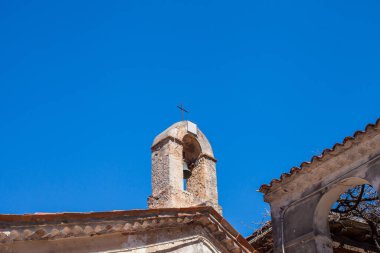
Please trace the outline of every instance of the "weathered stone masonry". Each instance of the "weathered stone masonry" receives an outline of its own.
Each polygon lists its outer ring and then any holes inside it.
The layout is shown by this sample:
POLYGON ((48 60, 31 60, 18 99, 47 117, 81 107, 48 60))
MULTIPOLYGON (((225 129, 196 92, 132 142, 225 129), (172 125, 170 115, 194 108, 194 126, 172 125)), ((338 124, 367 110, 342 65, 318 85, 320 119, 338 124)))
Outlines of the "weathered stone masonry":
POLYGON ((148 199, 149 208, 182 207, 186 207, 204 205, 214 207, 217 211, 221 213, 221 208, 218 204, 217 182, 216 175, 216 163, 211 146, 204 134, 192 123, 188 121, 182 121, 173 125, 157 136, 152 145, 152 195, 148 199), (186 180, 184 180, 184 165, 191 171, 191 176, 186 180))

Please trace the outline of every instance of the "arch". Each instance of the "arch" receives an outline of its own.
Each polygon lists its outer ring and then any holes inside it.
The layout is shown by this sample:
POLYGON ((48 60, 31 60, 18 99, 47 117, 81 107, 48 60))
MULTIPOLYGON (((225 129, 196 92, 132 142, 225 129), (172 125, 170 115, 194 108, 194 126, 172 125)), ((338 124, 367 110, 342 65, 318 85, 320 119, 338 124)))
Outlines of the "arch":
POLYGON ((192 167, 191 165, 195 163, 201 154, 202 152, 202 148, 201 146, 195 137, 191 134, 186 134, 183 138, 182 140, 183 144, 183 158, 185 162, 190 166, 188 167, 192 167))
POLYGON ((182 141, 183 145, 182 153, 183 163, 183 190, 187 190, 187 181, 192 175, 193 170, 197 165, 198 160, 202 152, 202 149, 199 143, 195 137, 191 134, 187 134, 183 137, 182 141))
MULTIPOLYGON (((187 135, 189 134, 187 129, 188 127, 189 121, 181 121, 174 124, 165 130, 157 136, 154 140, 152 144, 152 149, 157 146, 166 139, 171 138, 180 142, 182 142, 183 138, 187 135)), ((201 148, 203 154, 215 159, 213 151, 210 143, 206 137, 200 129, 198 127, 197 132, 197 134, 193 136, 195 137, 198 142, 201 148)))
POLYGON ((351 187, 358 185, 367 184, 371 184, 367 180, 357 177, 351 177, 342 180, 337 183, 332 185, 323 195, 320 199, 315 209, 314 213, 313 222, 314 233, 317 237, 318 235, 323 236, 330 238, 330 230, 328 222, 328 216, 332 206, 336 201, 339 197, 339 196, 345 192, 351 187))

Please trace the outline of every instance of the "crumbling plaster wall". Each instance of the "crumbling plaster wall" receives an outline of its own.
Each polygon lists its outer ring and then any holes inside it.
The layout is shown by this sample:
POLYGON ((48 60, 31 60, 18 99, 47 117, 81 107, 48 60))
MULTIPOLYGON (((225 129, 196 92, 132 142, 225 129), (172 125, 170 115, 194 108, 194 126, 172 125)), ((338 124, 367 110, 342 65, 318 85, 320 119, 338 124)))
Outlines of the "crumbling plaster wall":
POLYGON ((265 200, 270 203, 272 219, 275 252, 332 252, 332 243, 328 223, 328 213, 332 204, 336 201, 340 194, 353 186, 366 183, 370 184, 380 192, 380 135, 372 134, 357 142, 344 152, 332 157, 326 161, 320 163, 311 170, 303 171, 283 181, 278 187, 266 194, 265 200))

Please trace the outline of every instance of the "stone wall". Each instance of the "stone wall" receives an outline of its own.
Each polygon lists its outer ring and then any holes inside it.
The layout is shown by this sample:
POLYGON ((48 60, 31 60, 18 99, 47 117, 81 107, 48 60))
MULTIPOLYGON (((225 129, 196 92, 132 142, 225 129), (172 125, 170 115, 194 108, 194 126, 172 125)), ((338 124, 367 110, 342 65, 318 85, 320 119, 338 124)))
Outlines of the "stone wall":
POLYGON ((154 141, 152 147, 152 194, 148 199, 148 204, 149 208, 164 208, 202 206, 211 206, 220 213, 222 212, 221 208, 218 203, 218 199, 216 169, 216 160, 214 157, 211 146, 204 134, 196 127, 195 133, 188 130, 188 124, 194 124, 187 121, 181 121, 173 125, 157 136, 154 141), (183 171, 185 164, 191 172, 191 176, 186 180, 183 171))

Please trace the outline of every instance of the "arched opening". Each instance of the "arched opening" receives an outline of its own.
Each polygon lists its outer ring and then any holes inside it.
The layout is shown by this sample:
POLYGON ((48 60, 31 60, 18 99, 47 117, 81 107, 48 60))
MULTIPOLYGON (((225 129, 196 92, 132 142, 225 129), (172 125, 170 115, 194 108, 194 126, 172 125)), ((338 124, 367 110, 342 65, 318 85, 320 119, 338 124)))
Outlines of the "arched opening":
POLYGON ((185 135, 182 141, 183 141, 183 180, 184 190, 188 189, 187 188, 187 180, 191 177, 193 168, 195 167, 198 159, 202 151, 201 147, 199 143, 193 135, 189 134, 185 135))
POLYGON ((329 216, 329 227, 332 240, 335 242, 336 248, 333 252, 339 252, 348 246, 355 247, 371 252, 380 252, 380 217, 379 200, 377 192, 375 188, 368 184, 361 184, 349 188, 339 196, 336 202, 332 205, 329 216))
POLYGON ((314 218, 314 229, 316 236, 319 236, 325 240, 329 240, 334 252, 380 252, 380 239, 379 235, 380 231, 380 214, 378 193, 366 180, 359 178, 348 178, 330 187, 328 191, 324 193, 317 206, 314 218))

